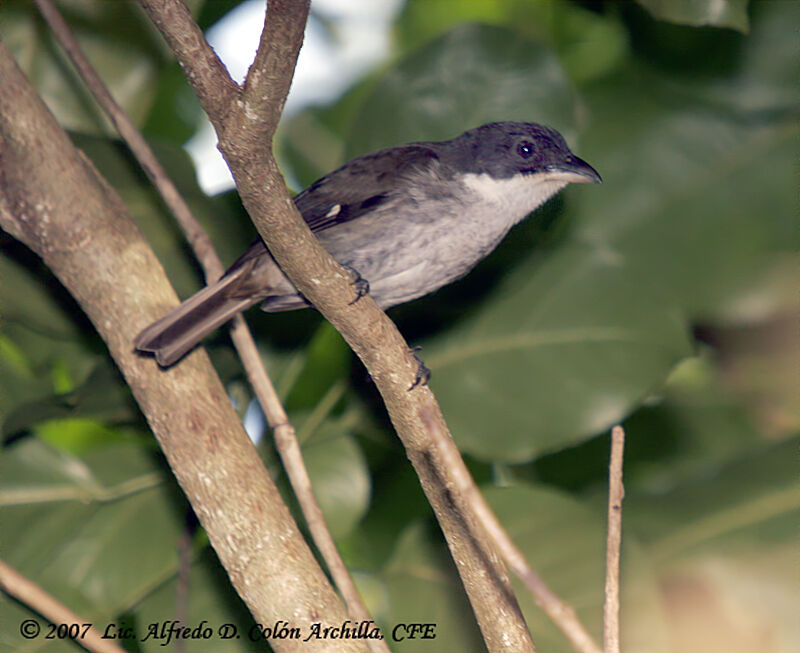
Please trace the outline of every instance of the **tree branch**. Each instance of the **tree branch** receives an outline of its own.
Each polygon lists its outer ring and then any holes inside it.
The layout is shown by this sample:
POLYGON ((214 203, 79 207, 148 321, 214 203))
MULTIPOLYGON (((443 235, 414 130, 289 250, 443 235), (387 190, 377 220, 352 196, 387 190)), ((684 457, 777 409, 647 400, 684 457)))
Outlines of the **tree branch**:
POLYGON ((479 490, 460 456, 454 455, 443 434, 438 432, 436 423, 429 414, 423 412, 422 417, 433 437, 434 443, 440 450, 458 490, 454 495, 469 502, 469 509, 479 518, 497 547, 503 559, 522 582, 530 593, 537 605, 562 632, 578 653, 601 653, 600 648, 580 621, 573 607, 558 597, 528 563, 523 554, 515 544, 479 490))
MULTIPOLYGON (((178 367, 165 372, 133 351, 131 342, 140 329, 177 302, 155 256, 145 242, 115 191, 106 183, 88 159, 78 152, 22 74, 4 46, 0 46, 0 226, 37 252, 83 308, 107 344, 156 436, 176 477, 195 510, 231 580, 258 622, 271 623, 290 614, 294 625, 304 629, 316 622, 339 625, 347 616, 329 582, 316 563, 243 429, 204 351, 194 352, 178 367)), ((286 639, 271 642, 276 651, 329 650, 329 642, 286 639)), ((338 642, 342 651, 367 651, 364 643, 351 640, 338 642)))
MULTIPOLYGON (((79 616, 47 592, 0 559, 0 589, 43 616, 53 624, 78 625, 88 625, 87 620, 79 616)), ((89 627, 85 632, 81 632, 80 637, 74 639, 80 646, 93 653, 125 653, 125 651, 112 640, 105 638, 95 627, 89 627)))
MULTIPOLYGON (((365 365, 383 398, 390 416, 445 534, 489 651, 534 651, 533 644, 499 556, 476 515, 469 512, 468 501, 457 502, 467 510, 466 514, 453 509, 454 484, 438 447, 431 447, 429 433, 419 416, 427 413, 455 449, 438 405, 427 386, 408 391, 417 373, 417 363, 395 326, 368 296, 352 305, 353 292, 349 274, 338 265, 311 233, 292 203, 272 154, 270 146, 280 114, 278 103, 282 89, 288 88, 295 55, 300 46, 308 8, 308 1, 270 0, 256 62, 250 69, 241 100, 228 107, 204 102, 202 92, 197 93, 219 138, 219 147, 232 171, 241 199, 277 262, 302 294, 334 325, 365 365)), ((164 35, 193 85, 205 75, 219 75, 220 71, 194 65, 195 53, 183 47, 176 35, 193 29, 189 15, 174 8, 180 0, 139 0, 164 35)), ((201 90, 212 84, 208 79, 199 82, 201 90)))
MULTIPOLYGON (((270 426, 273 430, 277 449, 313 539, 324 560, 353 620, 368 621, 372 619, 338 551, 313 492, 294 429, 280 401, 259 355, 251 333, 243 317, 239 314, 232 325, 232 340, 245 369, 246 374, 270 426)), ((50 0, 35 0, 38 8, 96 100, 123 138, 177 221, 205 272, 206 281, 210 283, 220 277, 224 268, 207 233, 199 223, 149 146, 128 116, 116 102, 80 47, 66 22, 50 0)), ((368 643, 373 651, 380 652, 388 651, 385 641, 369 639, 368 643)))
POLYGON ((621 426, 614 426, 611 435, 611 453, 609 467, 608 530, 607 538, 605 594, 604 609, 604 653, 620 653, 619 610, 620 605, 619 592, 620 556, 622 534, 621 530, 622 516, 622 503, 624 496, 623 473, 623 457, 625 433, 621 426))

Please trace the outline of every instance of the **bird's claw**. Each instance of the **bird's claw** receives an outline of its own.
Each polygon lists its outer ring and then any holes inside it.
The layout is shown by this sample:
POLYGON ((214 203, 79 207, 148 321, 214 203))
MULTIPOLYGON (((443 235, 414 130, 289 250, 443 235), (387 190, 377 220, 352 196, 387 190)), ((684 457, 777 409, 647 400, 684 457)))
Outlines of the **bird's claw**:
POLYGON ((410 391, 419 386, 427 386, 431 376, 431 371, 424 363, 420 357, 415 353, 421 350, 421 346, 417 346, 410 349, 410 352, 418 364, 416 375, 414 381, 408 390, 410 391))
POLYGON ((356 297, 347 305, 352 305, 358 302, 363 297, 369 293, 370 289, 369 281, 362 277, 360 273, 354 268, 348 265, 343 265, 353 277, 352 285, 354 286, 356 293, 356 297))

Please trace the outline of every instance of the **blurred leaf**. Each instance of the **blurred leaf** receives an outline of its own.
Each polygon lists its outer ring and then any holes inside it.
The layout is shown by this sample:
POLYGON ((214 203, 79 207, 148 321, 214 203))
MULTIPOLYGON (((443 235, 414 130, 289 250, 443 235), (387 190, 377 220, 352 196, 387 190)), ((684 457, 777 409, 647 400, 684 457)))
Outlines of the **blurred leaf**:
POLYGON ((405 52, 418 48, 447 31, 466 22, 478 22, 512 30, 523 37, 531 39, 556 50, 572 81, 582 82, 605 74, 621 62, 627 52, 627 37, 616 12, 609 12, 605 15, 585 9, 576 3, 559 0, 464 0, 457 2, 450 0, 410 0, 406 5, 397 23, 396 32, 400 48, 405 52))
POLYGON ((97 366, 88 378, 76 389, 67 393, 54 395, 18 405, 2 423, 2 436, 15 434, 47 421, 82 417, 114 423, 132 420, 137 413, 129 390, 116 371, 107 364, 97 366))
MULTIPOLYGON (((115 100, 138 124, 144 118, 151 104, 158 74, 158 66, 168 59, 162 43, 155 39, 144 15, 132 3, 113 3, 73 0, 59 4, 59 8, 86 55, 108 87, 115 100)), ((0 36, 57 119, 65 128, 92 133, 109 132, 107 120, 101 117, 91 96, 50 34, 33 3, 17 0, 3 1, 0 36)))
POLYGON ((730 552, 758 551, 762 546, 793 542, 796 536, 797 519, 800 514, 800 490, 797 485, 796 455, 800 440, 794 438, 786 442, 752 449, 722 467, 713 476, 698 474, 665 493, 630 493, 626 500, 626 524, 651 550, 659 561, 668 561, 723 550, 730 552))
POLYGON ((158 85, 154 95, 152 105, 142 128, 142 132, 150 138, 179 145, 186 143, 194 135, 205 116, 194 92, 176 61, 169 66, 164 67, 158 78, 158 85))
POLYGON ((630 490, 665 492, 693 478, 710 476, 746 452, 763 445, 763 439, 746 417, 746 412, 723 391, 710 357, 688 359, 677 367, 669 377, 660 402, 642 407, 625 422, 626 433, 626 485, 630 490))
MULTIPOLYGON (((425 642, 424 650, 428 653, 440 651, 485 651, 484 646, 467 599, 451 560, 437 533, 433 534, 420 523, 416 523, 406 529, 399 539, 396 549, 383 574, 388 600, 389 612, 379 618, 384 634, 390 639, 394 625, 404 623, 435 623, 436 638, 425 642)), ((392 650, 417 652, 421 650, 420 642, 415 639, 407 639, 392 643, 392 650)))
POLYGON ((332 535, 336 538, 340 538, 352 531, 367 510, 370 498, 370 477, 364 456, 354 436, 342 432, 336 433, 335 424, 327 424, 313 440, 303 445, 303 456, 313 489, 332 535))
POLYGON ((358 126, 349 140, 346 154, 347 158, 387 146, 418 140, 440 140, 452 138, 469 128, 497 120, 523 120, 541 122, 555 127, 569 139, 574 136, 578 109, 575 95, 557 59, 550 49, 530 41, 507 29, 482 25, 461 25, 391 68, 374 86, 353 124, 358 126))
POLYGON ((319 403, 334 383, 346 381, 350 373, 351 355, 349 348, 338 332, 327 322, 322 322, 318 328, 311 341, 305 349, 302 367, 292 384, 290 392, 284 402, 287 410, 310 409, 319 403))
POLYGON ((432 519, 432 510, 420 486, 419 480, 403 453, 401 445, 393 442, 394 447, 386 450, 386 458, 380 466, 371 460, 371 493, 369 510, 357 527, 346 539, 337 541, 343 557, 348 565, 363 570, 380 571, 392 556, 405 529, 423 517, 432 519))
POLYGON ((800 609, 796 579, 797 545, 796 540, 779 547, 765 547, 740 555, 732 555, 724 549, 707 557, 688 561, 670 568, 660 577, 663 599, 673 650, 685 653, 794 653, 800 640, 800 626, 796 617, 800 609))
POLYGON ((36 374, 23 350, 4 334, 0 334, 0 417, 5 418, 10 411, 18 404, 47 394, 52 391, 52 386, 48 379, 36 374))
POLYGON ((184 586, 179 589, 179 581, 173 577, 136 605, 130 617, 131 627, 135 627, 138 649, 142 653, 162 653, 170 648, 165 639, 151 637, 144 641, 151 624, 159 625, 170 619, 178 618, 177 604, 182 592, 186 597, 184 623, 194 628, 199 626, 211 628, 212 634, 210 638, 192 637, 190 650, 194 653, 217 653, 222 650, 233 653, 250 653, 263 649, 263 645, 255 645, 250 636, 250 630, 254 624, 252 617, 233 588, 224 570, 210 547, 206 547, 191 564, 184 586), (219 627, 230 623, 237 629, 238 637, 224 639, 219 636, 219 627))
MULTIPOLYGON (((605 535, 604 512, 593 513, 578 502, 556 491, 521 486, 510 488, 493 488, 486 492, 487 498, 512 538, 536 571, 557 594, 576 610, 582 621, 600 642, 601 636, 605 535)), ((437 623, 437 639, 424 648, 431 651, 476 650, 482 645, 472 625, 466 630, 463 625, 472 623, 463 593, 457 583, 452 563, 441 545, 433 545, 430 534, 416 525, 407 529, 384 573, 392 610, 386 620, 390 623, 422 621, 437 623)), ((623 622, 623 639, 626 649, 655 653, 665 651, 662 615, 647 559, 630 538, 626 543, 626 557, 624 561, 623 610, 627 617, 623 622)), ((515 579, 515 589, 538 649, 544 653, 569 650, 569 644, 515 579)), ((416 650, 410 642, 400 642, 397 650, 416 650)))
POLYGON ((0 308, 3 318, 3 328, 10 324, 20 324, 50 338, 59 340, 76 339, 80 336, 80 330, 57 297, 58 290, 65 292, 49 272, 42 266, 35 270, 25 267, 8 256, 2 255, 0 259, 0 308), (42 283, 43 277, 51 287, 42 283))
POLYGON ((629 489, 624 508, 625 533, 636 533, 652 557, 674 650, 710 653, 792 653, 800 633, 796 617, 800 604, 796 590, 796 532, 800 508, 796 460, 800 439, 795 438, 784 443, 753 448, 713 473, 704 471, 663 493, 644 493, 629 489))
POLYGON ((108 621, 117 614, 128 609, 176 571, 176 550, 185 504, 173 487, 165 484, 165 470, 150 451, 130 445, 114 445, 93 450, 81 458, 60 453, 39 441, 28 438, 4 449, 0 462, 0 521, 3 525, 4 560, 32 579, 89 621, 108 621))
POLYGON ((782 437, 800 431, 800 397, 797 392, 797 371, 800 367, 800 344, 797 339, 797 308, 793 307, 786 311, 754 324, 714 328, 713 335, 719 351, 722 373, 726 384, 749 409, 761 432, 772 437, 782 437))
POLYGON ((142 435, 137 431, 108 426, 100 420, 80 417, 50 419, 37 424, 32 430, 36 437, 60 449, 73 453, 80 454, 95 447, 102 446, 117 442, 125 442, 142 435))
MULTIPOLYGON (((517 487, 489 489, 485 492, 487 499, 515 543, 519 546, 527 561, 555 593, 575 609, 583 623, 598 642, 602 642, 602 592, 605 569, 606 509, 594 509, 566 494, 549 489, 521 485, 517 487)), ((622 649, 654 653, 667 653, 663 615, 650 559, 633 535, 626 536, 622 561, 621 610, 626 617, 621 623, 622 649)), ((513 583, 526 619, 534 636, 539 651, 564 651, 570 648, 564 637, 541 611, 519 581, 514 577, 513 583)))
POLYGON ((748 0, 636 0, 656 17, 660 19, 695 26, 708 25, 718 27, 728 27, 747 33, 749 24, 747 13, 748 0))
POLYGON ((573 81, 578 84, 584 83, 607 74, 624 62, 628 54, 628 37, 616 12, 611 12, 601 15, 582 8, 577 4, 555 0, 550 0, 554 6, 555 17, 553 24, 555 45, 565 69, 573 81))
POLYGON ((195 3, 201 6, 199 12, 193 12, 198 24, 204 31, 211 27, 218 21, 222 19, 231 11, 248 0, 202 0, 202 2, 195 3))
POLYGON ((537 29, 540 23, 532 18, 540 17, 544 12, 539 8, 548 3, 532 3, 525 0, 463 0, 456 2, 449 0, 408 0, 397 22, 395 30, 401 45, 407 50, 415 49, 440 36, 454 27, 469 22, 477 22, 497 26, 508 27, 515 23, 537 29))
POLYGON ((354 121, 358 119, 364 101, 380 78, 380 72, 376 72, 363 79, 347 92, 334 104, 322 107, 312 106, 287 119, 281 121, 277 135, 278 156, 281 167, 288 175, 287 183, 298 191, 344 163, 348 136, 353 130, 354 121))
MULTIPOLYGON (((676 366, 665 383, 665 387, 626 419, 625 471, 626 487, 631 491, 663 493, 696 477, 709 477, 746 452, 763 445, 764 439, 748 420, 742 407, 723 390, 713 356, 706 348, 701 355, 687 359, 676 366)), ((530 479, 573 492, 598 491, 604 498, 607 484, 609 447, 607 434, 603 433, 576 446, 542 456, 530 465, 511 469, 514 478, 530 479)))
POLYGON ((66 290, 36 256, 17 242, 9 239, 0 239, 0 361, 0 423, 20 404, 49 397, 60 389, 67 390, 82 382, 102 359, 103 350, 91 324, 66 290))
POLYGON ((686 328, 676 307, 653 293, 644 292, 628 266, 575 243, 562 248, 540 264, 534 258, 516 270, 477 311, 426 348, 426 361, 434 372, 431 382, 460 447, 481 459, 522 462, 544 451, 555 449, 603 430, 620 419, 663 377, 678 359, 691 353, 686 328))
POLYGON ((578 196, 582 217, 575 238, 618 256, 634 269, 637 280, 660 288, 691 313, 710 312, 774 256, 779 246, 785 245, 790 228, 793 201, 790 192, 791 166, 798 130, 787 121, 746 122, 726 110, 710 108, 703 100, 694 100, 678 85, 639 70, 632 70, 592 93, 594 128, 586 133, 582 148, 604 173, 604 192, 578 196), (630 92, 636 85, 648 88, 648 94, 630 92))
POLYGON ((800 19, 800 4, 781 0, 762 0, 751 4, 753 19, 751 30, 746 37, 738 34, 728 39, 737 45, 734 51, 724 48, 721 40, 708 35, 700 41, 713 62, 719 50, 725 52, 725 58, 716 68, 696 78, 688 74, 683 76, 682 81, 691 86, 693 95, 704 98, 711 104, 742 112, 750 119, 763 119, 795 114, 800 96, 795 82, 800 74, 800 61, 796 56, 796 43, 785 30, 786 24, 796 24, 800 19))
POLYGON ((593 121, 583 137, 580 153, 604 175, 603 187, 568 190, 574 224, 564 243, 538 260, 532 259, 514 271, 477 310, 427 349, 426 360, 434 373, 432 383, 462 448, 478 457, 520 462, 538 453, 581 440, 620 420, 665 377, 677 359, 690 353, 688 317, 713 315, 732 301, 753 276, 774 263, 778 250, 793 240, 794 200, 790 192, 799 130, 786 116, 758 113, 748 119, 692 93, 695 87, 635 66, 585 90, 593 121))

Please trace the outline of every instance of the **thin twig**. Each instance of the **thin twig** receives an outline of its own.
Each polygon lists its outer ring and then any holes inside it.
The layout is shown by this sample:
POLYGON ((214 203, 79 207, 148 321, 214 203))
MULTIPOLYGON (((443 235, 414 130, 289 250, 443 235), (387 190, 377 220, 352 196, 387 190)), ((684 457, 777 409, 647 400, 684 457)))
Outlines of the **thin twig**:
POLYGON ((623 474, 623 457, 625 433, 621 426, 614 426, 611 435, 611 452, 609 470, 608 529, 607 539, 605 595, 604 612, 604 653, 620 653, 619 627, 619 582, 622 512, 622 502, 624 497, 623 474))
MULTIPOLYGON (((38 585, 28 579, 0 559, 0 588, 9 595, 43 616, 53 624, 80 625, 80 637, 73 638, 75 642, 93 653, 125 653, 124 649, 118 646, 110 639, 104 639, 101 633, 93 627, 88 626, 89 620, 83 618, 72 611, 38 585)), ((23 636, 35 635, 33 631, 23 632, 23 636)), ((22 622, 19 629, 22 629, 26 622, 22 622)))
POLYGON ((36 5, 52 31, 55 37, 70 59, 89 90, 128 146, 174 216, 203 268, 208 282, 218 279, 224 271, 224 266, 215 251, 210 238, 194 216, 142 135, 122 108, 116 103, 103 81, 81 49, 79 44, 62 16, 50 0, 35 0, 36 5))
POLYGON ((530 567, 524 555, 515 544, 479 490, 451 438, 447 437, 438 427, 437 423, 424 411, 421 418, 430 432, 435 444, 456 482, 456 487, 451 491, 454 499, 462 498, 471 504, 472 509, 494 542, 500 554, 513 572, 518 576, 531 594, 536 603, 562 632, 578 653, 602 653, 600 648, 580 621, 574 609, 554 593, 539 575, 530 567))
MULTIPOLYGON (((354 620, 371 621, 371 617, 336 547, 313 492, 294 429, 266 372, 251 333, 243 317, 238 314, 232 325, 231 336, 248 378, 270 426, 273 430, 276 446, 312 536, 347 606, 349 613, 354 620)), ((174 216, 204 270, 207 282, 215 280, 223 273, 224 267, 207 233, 199 223, 149 146, 123 109, 116 103, 102 80, 84 54, 66 22, 50 0, 34 0, 59 43, 68 55, 85 83, 122 137, 174 216)), ((380 653, 389 651, 385 641, 369 639, 368 643, 373 651, 380 653)))
MULTIPOLYGON (((348 612, 355 621, 372 621, 372 617, 361 599, 360 595, 340 555, 325 521, 323 514, 314 494, 293 425, 289 421, 279 401, 272 409, 271 415, 267 418, 272 429, 277 449, 313 539, 321 554, 347 606, 348 612), (282 414, 283 420, 273 421, 277 413, 282 414)), ((255 360, 250 356, 239 352, 251 384, 262 406, 277 400, 277 396, 259 358, 255 360)), ((374 653, 388 653, 389 649, 385 640, 368 639, 367 644, 374 653)))
MULTIPOLYGON (((224 388, 205 354, 200 351, 166 372, 132 350, 131 343, 144 322, 155 319, 174 295, 160 265, 118 194, 87 157, 78 151, 45 105, 0 40, 0 176, 4 192, 0 193, 0 227, 36 253, 85 311, 126 380, 166 458, 236 590, 260 625, 283 619, 304 630, 318 624, 341 624, 349 618, 342 602, 298 528, 245 431, 224 388)), ((309 646, 296 638, 271 637, 275 652, 298 653, 309 646)), ((362 639, 339 640, 335 645, 343 651, 370 651, 362 639)))

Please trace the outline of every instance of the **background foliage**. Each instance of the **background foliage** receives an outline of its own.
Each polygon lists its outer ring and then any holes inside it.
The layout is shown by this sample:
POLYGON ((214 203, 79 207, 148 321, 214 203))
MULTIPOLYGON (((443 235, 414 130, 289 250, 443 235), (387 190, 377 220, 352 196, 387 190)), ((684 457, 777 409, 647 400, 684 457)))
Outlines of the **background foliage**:
MULTIPOLYGON (((411 0, 394 24, 393 58, 332 105, 307 110, 283 123, 278 144, 287 173, 305 185, 353 155, 409 140, 447 138, 492 119, 536 120, 557 127, 604 178, 603 186, 571 188, 515 230, 492 256, 462 282, 391 313, 410 342, 423 345, 432 384, 460 446, 502 519, 536 567, 599 634, 601 610, 607 428, 619 421, 627 427, 623 629, 627 651, 790 652, 800 639, 795 588, 798 418, 795 268, 789 253, 795 249, 798 69, 793 30, 800 10, 795 2, 568 2, 411 0)), ((36 258, 0 233, 0 421, 5 442, 0 459, 1 556, 93 623, 123 622, 138 629, 175 616, 179 538, 194 532, 186 621, 249 624, 120 378, 86 318, 36 258)), ((302 438, 317 495, 369 605, 387 631, 398 621, 437 622, 439 635, 424 650, 480 650, 462 592, 424 499, 369 382, 336 333, 311 311, 282 315, 249 315, 263 354, 302 438)), ((234 196, 204 197, 181 145, 197 127, 201 114, 179 70, 136 8, 126 3, 73 0, 60 6, 118 99, 137 120, 212 235, 224 259, 231 262, 255 234, 234 196)), ((0 33, 59 118, 120 193, 156 250, 181 296, 196 290, 201 276, 158 200, 123 148, 113 139, 28 2, 3 2, 0 33)), ((31 614, 25 607, 1 597, 0 649, 72 651, 69 643, 19 639, 18 623, 31 614)), ((224 333, 208 346, 242 413, 252 400, 224 333)), ((541 651, 564 651, 567 645, 523 596, 522 604, 541 651)), ((192 2, 202 27, 208 27, 237 2, 192 2)), ((283 483, 271 445, 261 444, 265 461, 283 483)), ((159 642, 124 642, 134 650, 159 650, 159 642)), ((219 650, 213 642, 191 641, 191 651, 219 650)), ((225 650, 253 650, 244 639, 225 650)))

